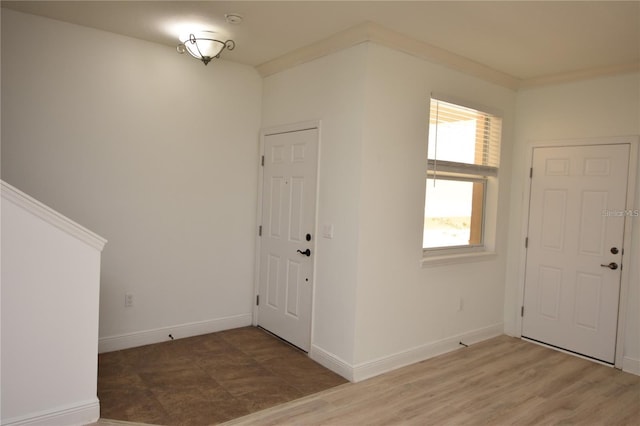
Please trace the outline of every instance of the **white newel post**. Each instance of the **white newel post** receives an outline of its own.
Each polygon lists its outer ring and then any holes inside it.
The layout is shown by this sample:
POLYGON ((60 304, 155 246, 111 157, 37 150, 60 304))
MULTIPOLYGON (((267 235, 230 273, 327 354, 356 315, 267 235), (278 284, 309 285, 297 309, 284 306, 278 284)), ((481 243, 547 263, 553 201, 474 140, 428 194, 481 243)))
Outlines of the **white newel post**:
POLYGON ((1 211, 1 285, 0 289, 1 307, 1 425, 85 425, 98 419, 100 410, 97 394, 97 367, 100 267, 101 253, 106 240, 70 220, 6 183, 1 181, 2 198, 1 211))

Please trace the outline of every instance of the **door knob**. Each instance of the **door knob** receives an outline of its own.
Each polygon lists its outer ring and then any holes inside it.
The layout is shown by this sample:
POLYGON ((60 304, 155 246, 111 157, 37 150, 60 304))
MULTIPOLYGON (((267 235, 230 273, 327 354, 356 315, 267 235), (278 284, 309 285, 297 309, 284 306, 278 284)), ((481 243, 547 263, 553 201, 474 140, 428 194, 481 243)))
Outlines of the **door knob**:
POLYGON ((614 262, 612 262, 608 264, 603 264, 599 265, 602 267, 606 267, 611 269, 614 270, 618 269, 618 264, 614 262))
MULTIPOLYGON (((306 249, 305 251, 297 250, 297 252, 304 255, 309 256, 311 255, 311 253, 310 249, 306 249)), ((616 267, 617 269, 617 264, 616 267)))

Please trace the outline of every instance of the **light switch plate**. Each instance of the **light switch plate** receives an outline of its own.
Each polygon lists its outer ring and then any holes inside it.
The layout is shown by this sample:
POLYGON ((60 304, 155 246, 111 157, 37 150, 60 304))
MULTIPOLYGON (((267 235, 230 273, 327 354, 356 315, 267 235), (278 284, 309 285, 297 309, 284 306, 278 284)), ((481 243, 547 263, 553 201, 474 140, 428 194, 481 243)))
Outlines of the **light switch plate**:
POLYGON ((322 236, 325 238, 332 239, 334 234, 334 228, 332 224, 324 224, 322 228, 322 236))

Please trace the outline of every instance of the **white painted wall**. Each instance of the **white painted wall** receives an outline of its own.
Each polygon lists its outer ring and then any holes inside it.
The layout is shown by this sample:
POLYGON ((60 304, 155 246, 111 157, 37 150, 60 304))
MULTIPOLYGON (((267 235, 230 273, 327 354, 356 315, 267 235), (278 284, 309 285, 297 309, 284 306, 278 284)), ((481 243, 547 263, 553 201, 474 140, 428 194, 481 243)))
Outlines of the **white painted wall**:
POLYGON ((316 232, 316 263, 313 328, 312 333, 312 353, 320 351, 350 365, 353 361, 354 353, 355 305, 358 239, 359 200, 365 65, 367 50, 366 45, 359 45, 276 74, 266 77, 263 84, 263 128, 311 120, 321 120, 318 209, 317 220, 319 228, 316 232), (324 224, 334 225, 334 239, 329 239, 321 237, 321 229, 324 224))
POLYGON ((498 256, 486 262, 422 269, 420 264, 426 164, 426 136, 430 91, 445 93, 502 110, 505 116, 504 164, 509 164, 515 94, 511 91, 372 43, 365 43, 265 78, 263 101, 263 123, 264 127, 315 119, 322 120, 319 211, 318 220, 320 230, 324 224, 334 224, 335 236, 332 241, 318 236, 315 311, 312 346, 335 356, 347 364, 350 378, 357 380, 426 356, 432 345, 446 351, 459 346, 455 336, 470 335, 479 330, 501 333, 505 270, 509 166, 501 170, 500 203, 497 237, 498 256), (464 300, 464 310, 457 312, 460 297, 464 300))
POLYGON ((256 220, 258 137, 261 113, 261 78, 253 68, 218 59, 207 66, 189 57, 177 54, 174 48, 3 9, 2 14, 2 178, 71 218, 98 232, 110 241, 103 254, 102 283, 100 313, 100 336, 106 344, 103 350, 167 339, 171 331, 175 337, 250 324, 253 286, 253 245, 256 220), (134 294, 134 307, 123 307, 126 292, 134 294))
POLYGON ((102 238, 71 222, 22 193, 2 183, 1 227, 2 269, 2 345, 1 386, 2 424, 40 424, 44 425, 85 424, 98 420, 100 411, 97 396, 97 357, 100 254, 105 242, 102 238))
MULTIPOLYGON (((524 215, 524 198, 529 166, 526 162, 531 141, 634 135, 640 134, 640 73, 632 73, 623 75, 599 78, 566 84, 521 90, 517 99, 517 123, 515 137, 510 213, 508 263, 506 279, 504 318, 506 333, 519 336, 520 331, 515 327, 521 301, 518 294, 520 261, 523 253, 523 245, 521 240, 524 215)), ((637 260, 640 247, 640 221, 633 219, 632 253, 625 264, 632 268, 630 274, 631 278, 624 352, 626 368, 640 374, 640 271, 637 260)), ((636 209, 640 202, 640 193, 635 194, 636 209)), ((636 189, 640 192, 640 178, 636 183, 636 189)))
MULTIPOLYGON (((411 56, 367 42, 261 79, 253 69, 221 60, 205 66, 166 47, 116 35, 5 10, 2 15, 2 177, 104 236, 111 242, 103 254, 100 336, 106 341, 129 345, 162 339, 174 329, 187 333, 250 323, 257 181, 258 128, 321 119, 321 127, 313 349, 351 369, 351 378, 359 379, 456 346, 458 339, 474 339, 503 328, 513 333, 518 302, 515 295, 521 228, 524 148, 527 140, 639 133, 638 74, 515 92, 411 56), (483 262, 424 268, 420 267, 428 98, 432 90, 502 110, 505 120, 496 223, 496 257, 483 262), (323 238, 319 232, 325 224, 334 226, 334 239, 323 238), (124 309, 124 293, 134 293, 135 307, 124 309)), ((640 359, 638 311, 630 308, 626 354, 631 361, 640 359)), ((629 306, 639 306, 640 288, 633 284, 629 306)), ((638 247, 638 229, 633 244, 638 247)))
POLYGON ((501 332, 507 228, 512 133, 514 118, 515 92, 427 61, 372 43, 368 51, 367 76, 359 217, 359 237, 355 364, 357 370, 370 370, 376 363, 387 365, 381 369, 397 367, 398 363, 418 360, 440 344, 440 351, 459 347, 457 339, 448 347, 442 343, 458 335, 471 339, 474 332, 484 330, 489 333, 501 332), (489 196, 500 201, 497 210, 496 257, 482 262, 421 268, 429 97, 432 92, 444 94, 502 111, 504 125, 499 190, 489 196), (458 311, 460 298, 463 304, 462 310, 458 311))

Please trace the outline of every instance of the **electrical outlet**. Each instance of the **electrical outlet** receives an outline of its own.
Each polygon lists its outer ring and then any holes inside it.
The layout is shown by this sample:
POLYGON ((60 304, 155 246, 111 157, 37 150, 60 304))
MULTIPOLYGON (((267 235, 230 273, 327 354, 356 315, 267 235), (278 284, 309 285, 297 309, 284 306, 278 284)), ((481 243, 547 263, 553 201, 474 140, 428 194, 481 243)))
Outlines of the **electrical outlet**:
POLYGON ((132 307, 134 303, 134 297, 132 293, 126 293, 125 296, 125 307, 132 307))

